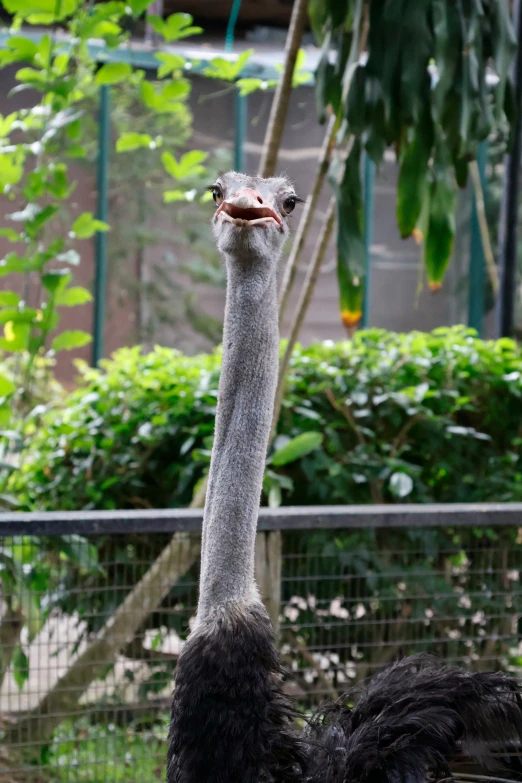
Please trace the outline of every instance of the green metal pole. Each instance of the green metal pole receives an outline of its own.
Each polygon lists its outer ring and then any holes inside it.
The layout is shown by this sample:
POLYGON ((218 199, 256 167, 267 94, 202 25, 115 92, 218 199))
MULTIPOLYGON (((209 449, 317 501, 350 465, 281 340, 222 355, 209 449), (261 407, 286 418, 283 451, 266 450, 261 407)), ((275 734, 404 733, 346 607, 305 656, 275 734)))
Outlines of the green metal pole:
MULTIPOLYGON (((481 337, 483 333, 484 302, 486 275, 484 252, 477 211, 477 207, 475 195, 473 195, 472 203, 469 278, 468 314, 468 325, 476 330, 481 337)), ((484 195, 486 201, 486 168, 488 152, 486 140, 479 146, 477 160, 481 184, 484 195)))
POLYGON ((235 100, 235 131, 234 154, 234 169, 237 171, 244 171, 244 141, 246 136, 247 124, 247 96, 242 97, 236 89, 235 100))
POLYGON ((371 290, 371 248, 373 232, 374 198, 375 172, 375 164, 366 152, 364 155, 364 233, 365 255, 364 293, 362 323, 363 328, 367 328, 369 324, 370 294, 371 290))
MULTIPOLYGON (((104 85, 100 87, 99 105, 98 150, 97 173, 97 219, 106 222, 108 213, 108 173, 110 138, 110 95, 108 86, 104 85)), ((95 272, 92 364, 96 367, 103 354, 107 270, 106 249, 106 232, 97 232, 95 236, 95 272)))
MULTIPOLYGON (((241 172, 244 168, 244 153, 243 149, 247 126, 247 100, 246 96, 240 96, 236 89, 235 98, 235 126, 234 149, 234 169, 241 172)), ((242 0, 233 0, 233 3, 227 25, 225 40, 225 52, 232 52, 236 25, 240 10, 242 0)))

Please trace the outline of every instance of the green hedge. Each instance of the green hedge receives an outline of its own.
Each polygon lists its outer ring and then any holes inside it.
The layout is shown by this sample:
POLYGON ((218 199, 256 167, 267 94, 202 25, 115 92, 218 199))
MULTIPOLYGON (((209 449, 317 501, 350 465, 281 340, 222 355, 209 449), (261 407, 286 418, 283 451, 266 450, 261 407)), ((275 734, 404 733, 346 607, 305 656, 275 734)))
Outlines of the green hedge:
MULTIPOLYGON (((394 502, 462 502, 522 500, 522 352, 512 340, 481 341, 469 330, 459 328, 401 335, 378 330, 359 331, 351 342, 317 344, 294 352, 276 448, 280 456, 267 466, 264 502, 302 504, 394 502), (287 441, 303 433, 316 433, 298 441, 297 459, 280 451, 287 441)), ((220 365, 219 353, 189 358, 164 347, 145 355, 134 348, 120 350, 97 371, 82 367, 82 386, 47 411, 38 427, 27 426, 26 455, 22 468, 11 476, 10 488, 24 507, 45 509, 181 507, 190 503, 195 486, 208 469, 220 365)))

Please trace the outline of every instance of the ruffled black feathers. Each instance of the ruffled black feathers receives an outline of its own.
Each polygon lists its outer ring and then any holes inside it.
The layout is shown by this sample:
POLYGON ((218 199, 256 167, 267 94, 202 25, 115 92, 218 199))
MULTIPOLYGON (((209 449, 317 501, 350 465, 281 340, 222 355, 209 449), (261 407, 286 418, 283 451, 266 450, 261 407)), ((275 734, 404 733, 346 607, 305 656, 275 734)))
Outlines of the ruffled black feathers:
POLYGON ((168 756, 167 783, 291 783, 300 779, 300 771, 305 765, 304 745, 293 732, 295 712, 278 686, 280 667, 269 619, 263 607, 254 604, 247 607, 231 606, 217 610, 188 640, 179 659, 176 671, 176 683, 171 715, 170 746, 168 756))
POLYGON ((188 641, 178 663, 172 711, 167 783, 407 783, 419 783, 450 778, 455 753, 460 750, 484 767, 519 780, 517 762, 509 758, 509 746, 522 740, 522 702, 517 682, 505 674, 471 673, 461 669, 445 667, 429 656, 414 656, 390 666, 374 676, 366 688, 323 707, 315 714, 300 737, 293 728, 297 714, 279 687, 280 667, 268 618, 261 606, 220 608, 188 641))
POLYGON ((448 668, 429 656, 413 656, 388 667, 376 675, 360 695, 354 708, 347 707, 346 702, 353 694, 349 694, 336 703, 322 708, 313 718, 310 733, 316 751, 309 755, 308 780, 323 783, 424 783, 428 774, 438 780, 452 776, 450 766, 458 746, 467 755, 484 765, 492 767, 501 763, 492 754, 506 747, 509 741, 519 741, 522 737, 522 704, 518 686, 514 679, 504 674, 482 673, 472 674, 460 668, 448 668))

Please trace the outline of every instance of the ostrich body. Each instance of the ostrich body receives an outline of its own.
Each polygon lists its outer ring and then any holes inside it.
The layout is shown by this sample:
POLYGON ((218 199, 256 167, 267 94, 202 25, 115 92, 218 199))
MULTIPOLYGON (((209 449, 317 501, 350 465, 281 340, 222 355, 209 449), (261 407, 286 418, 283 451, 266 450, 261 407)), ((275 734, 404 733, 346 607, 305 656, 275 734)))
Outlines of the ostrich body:
POLYGON ((427 656, 414 656, 386 668, 373 678, 353 708, 347 705, 348 697, 321 708, 299 735, 294 726, 298 714, 279 686, 281 670, 270 621, 254 581, 254 554, 257 519, 277 381, 279 346, 276 277, 278 263, 288 231, 287 217, 299 200, 286 178, 259 179, 232 172, 221 177, 212 189, 218 208, 213 219, 214 238, 228 270, 222 365, 214 437, 203 525, 199 603, 195 627, 185 643, 177 665, 168 752, 167 783, 366 783, 423 783, 429 774, 436 780, 450 777, 449 764, 459 743, 471 755, 484 761, 491 743, 518 741, 522 733, 522 711, 518 685, 504 674, 471 674, 459 668, 447 668, 427 656))

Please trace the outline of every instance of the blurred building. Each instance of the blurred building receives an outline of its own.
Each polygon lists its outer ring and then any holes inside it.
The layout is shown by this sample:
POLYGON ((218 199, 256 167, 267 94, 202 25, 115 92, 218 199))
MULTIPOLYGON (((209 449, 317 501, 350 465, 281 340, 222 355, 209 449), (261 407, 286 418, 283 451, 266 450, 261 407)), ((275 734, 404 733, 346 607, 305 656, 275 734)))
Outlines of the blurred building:
MULTIPOLYGON (((178 242, 181 231, 190 232, 191 211, 184 207, 182 227, 175 219, 178 204, 164 205, 159 200, 147 224, 147 231, 161 240, 152 245, 145 244, 138 257, 125 258, 109 269, 109 290, 105 336, 105 355, 126 343, 166 344, 191 353, 209 348, 214 340, 212 331, 198 328, 197 318, 173 318, 155 318, 160 308, 168 310, 168 296, 177 301, 182 286, 184 302, 190 294, 201 315, 221 321, 224 301, 224 287, 183 277, 179 270, 191 265, 194 242, 178 242), (164 270, 165 289, 161 304, 153 297, 150 282, 158 268, 164 270), (177 242, 173 263, 172 243, 177 242)), ((423 280, 419 248, 413 240, 401 240, 395 221, 395 188, 397 172, 394 156, 390 153, 376 176, 369 325, 400 331, 415 329, 428 329, 467 321, 467 273, 469 253, 469 194, 464 194, 458 220, 459 228, 454 260, 441 293, 431 296, 423 280)), ((313 181, 325 129, 317 122, 313 86, 294 89, 279 158, 279 168, 293 180, 299 193, 305 198, 313 181)), ((194 75, 190 100, 194 130, 187 147, 206 150, 213 155, 217 149, 230 166, 234 141, 234 91, 222 89, 221 83, 194 75)), ((236 52, 254 47, 256 60, 271 68, 282 62, 286 29, 291 11, 291 0, 243 0, 234 46, 236 52)), ((342 338, 346 335, 339 318, 334 242, 331 243, 300 338, 303 342, 342 338)), ((206 32, 183 43, 184 50, 194 59, 199 52, 222 54, 231 0, 216 3, 212 0, 164 0, 164 12, 189 11, 206 32)), ((248 97, 246 138, 244 145, 246 171, 256 173, 273 93, 261 90, 248 97)), ((74 211, 95 211, 96 195, 94 166, 81 166, 78 170, 78 185, 71 199, 74 211)), ((330 187, 326 184, 312 225, 289 310, 295 302, 330 194, 330 187)), ((0 113, 5 114, 31 101, 28 91, 8 96, 16 70, 2 70, 0 113)), ((82 242, 82 265, 74 271, 76 283, 92 286, 94 275, 94 253, 91 243, 82 242)), ((92 307, 88 305, 65 311, 61 327, 92 329, 92 307)), ((306 67, 313 71, 319 54, 309 33, 305 39, 306 67)), ((74 375, 69 356, 60 360, 61 376, 70 379, 74 375)), ((209 220, 213 208, 208 204, 208 216, 199 206, 194 223, 209 220)), ((0 199, 0 211, 4 214, 13 210, 12 202, 0 199)), ((12 286, 12 279, 0 278, 0 289, 12 286)), ((0 258, 9 248, 0 237, 0 258)), ((74 353, 90 359, 89 347, 74 353)), ((293 219, 294 228, 299 220, 298 212, 293 219)), ((109 255, 113 238, 109 235, 109 255)))

